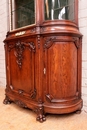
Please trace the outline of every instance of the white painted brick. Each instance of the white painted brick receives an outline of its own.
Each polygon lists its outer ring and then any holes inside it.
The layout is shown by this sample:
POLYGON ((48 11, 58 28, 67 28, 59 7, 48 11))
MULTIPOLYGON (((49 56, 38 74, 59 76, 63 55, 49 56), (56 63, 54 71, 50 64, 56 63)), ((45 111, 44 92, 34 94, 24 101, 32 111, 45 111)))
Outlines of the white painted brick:
POLYGON ((5 69, 1 69, 0 67, 0 73, 4 73, 5 74, 6 73, 5 69))
POLYGON ((87 95, 83 94, 82 93, 83 105, 87 107, 87 95))
POLYGON ((5 62, 4 64, 0 64, 0 68, 3 69, 5 68, 5 62))
POLYGON ((87 0, 79 0, 79 10, 86 9, 87 7, 87 3, 86 2, 87 0))
POLYGON ((83 79, 87 79, 87 70, 82 70, 82 77, 83 79))
POLYGON ((82 68, 83 70, 86 69, 87 71, 87 61, 84 62, 83 60, 82 64, 82 68))
MULTIPOLYGON (((86 53, 84 53, 84 52, 83 50, 82 57, 82 61, 87 61, 87 49, 85 49, 86 51, 86 53)), ((84 44, 84 48, 86 48, 85 46, 84 44)))
POLYGON ((82 81, 82 85, 83 87, 87 87, 87 79, 83 78, 82 81))
POLYGON ((87 17, 85 18, 83 18, 79 19, 79 27, 87 27, 87 17))
POLYGON ((0 77, 3 78, 7 77, 6 76, 5 73, 0 73, 0 77))
POLYGON ((83 42, 82 47, 82 54, 83 52, 82 56, 84 56, 85 53, 86 55, 87 51, 87 44, 84 44, 83 42))
MULTIPOLYGON (((82 40, 82 47, 83 49, 83 44, 87 44, 87 34, 85 34, 87 33, 83 34, 80 29, 81 34, 83 35, 82 40)), ((85 28, 84 27, 84 29, 85 29, 85 28)))
POLYGON ((83 106, 82 110, 87 114, 87 105, 82 104, 84 105, 83 106))
POLYGON ((7 30, 7 21, 6 23, 7 19, 7 2, 6 4, 7 0, 0 0, 0 86, 5 86, 6 82, 6 78, 5 74, 6 76, 5 71, 5 58, 4 45, 3 40, 5 39, 7 30))
POLYGON ((5 64, 5 61, 4 60, 0 60, 0 64, 5 64))
POLYGON ((6 82, 5 78, 0 78, 0 86, 5 87, 6 86, 6 82))
POLYGON ((83 35, 87 35, 87 26, 85 27, 80 27, 80 31, 83 35))
POLYGON ((87 87, 82 87, 82 94, 87 96, 87 87))
POLYGON ((4 49, 4 45, 1 41, 0 51, 2 51, 3 53, 4 49))
POLYGON ((82 10, 79 10, 79 16, 77 17, 82 18, 86 18, 87 17, 87 13, 85 12, 87 12, 87 8, 86 8, 82 10))

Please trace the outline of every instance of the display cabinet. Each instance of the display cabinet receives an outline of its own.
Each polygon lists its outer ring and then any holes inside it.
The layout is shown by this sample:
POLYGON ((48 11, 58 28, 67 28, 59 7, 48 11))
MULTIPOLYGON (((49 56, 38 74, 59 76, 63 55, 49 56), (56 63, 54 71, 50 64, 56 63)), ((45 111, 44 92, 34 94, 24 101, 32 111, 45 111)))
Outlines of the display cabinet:
POLYGON ((62 114, 69 113, 77 111, 81 111, 82 106, 81 91, 81 71, 82 65, 81 67, 82 53, 82 35, 79 31, 78 26, 78 0, 9 0, 9 30, 6 37, 4 41, 5 45, 6 69, 6 77, 7 81, 5 94, 7 95, 4 100, 4 104, 9 104, 13 102, 22 107, 31 109, 37 113, 37 120, 41 122, 45 121, 46 119, 45 117, 46 113, 57 114, 62 114))

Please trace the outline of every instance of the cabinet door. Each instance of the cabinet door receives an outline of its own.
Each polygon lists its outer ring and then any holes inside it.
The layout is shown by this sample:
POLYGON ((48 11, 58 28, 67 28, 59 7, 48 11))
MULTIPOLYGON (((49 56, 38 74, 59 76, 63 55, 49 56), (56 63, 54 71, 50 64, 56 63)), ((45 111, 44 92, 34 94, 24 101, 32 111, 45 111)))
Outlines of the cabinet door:
POLYGON ((77 59, 78 61, 77 55, 78 55, 76 42, 74 41, 75 39, 70 37, 62 36, 64 37, 59 36, 61 37, 52 37, 44 38, 44 82, 43 80, 44 88, 44 100, 47 101, 55 103, 55 102, 57 103, 62 102, 62 103, 66 101, 71 101, 77 99, 78 91, 78 74, 77 76, 78 71, 77 66, 78 66, 77 59))
POLYGON ((8 43, 7 48, 8 53, 7 62, 7 68, 8 68, 7 70, 8 84, 11 90, 12 91, 16 94, 22 95, 27 97, 29 98, 27 99, 32 98, 34 99, 36 96, 36 91, 35 74, 35 57, 36 59, 35 55, 36 51, 35 40, 33 39, 27 39, 25 40, 19 40, 12 42, 8 43))

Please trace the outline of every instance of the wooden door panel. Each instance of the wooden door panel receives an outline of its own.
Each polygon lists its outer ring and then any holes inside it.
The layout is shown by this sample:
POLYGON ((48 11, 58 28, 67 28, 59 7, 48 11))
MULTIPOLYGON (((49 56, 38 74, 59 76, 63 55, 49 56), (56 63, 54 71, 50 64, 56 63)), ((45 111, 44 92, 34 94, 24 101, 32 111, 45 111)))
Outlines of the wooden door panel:
POLYGON ((35 96, 36 92, 35 83, 35 43, 33 42, 19 42, 20 41, 13 43, 12 45, 12 42, 9 46, 9 57, 10 65, 9 63, 10 67, 10 87, 12 90, 13 91, 17 93, 25 95, 30 97, 35 96))
POLYGON ((71 98, 75 96, 77 92, 77 86, 78 88, 77 83, 77 48, 74 43, 74 42, 71 41, 67 42, 59 42, 55 40, 54 41, 52 45, 46 48, 45 47, 44 56, 45 56, 44 59, 46 70, 46 74, 45 81, 47 98, 52 98, 56 100, 57 99, 66 99, 71 98))

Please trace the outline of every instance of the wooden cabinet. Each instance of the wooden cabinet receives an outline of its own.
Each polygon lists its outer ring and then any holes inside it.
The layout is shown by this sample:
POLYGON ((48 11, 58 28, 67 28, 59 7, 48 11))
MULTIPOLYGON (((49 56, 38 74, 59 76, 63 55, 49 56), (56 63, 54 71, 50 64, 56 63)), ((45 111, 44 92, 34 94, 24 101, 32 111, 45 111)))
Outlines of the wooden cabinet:
MULTIPOLYGON (((35 24, 33 24, 19 28, 10 30, 7 34, 7 36, 5 40, 4 39, 5 46, 6 68, 7 85, 6 86, 6 97, 4 101, 5 104, 9 104, 13 101, 14 102, 18 105, 25 108, 29 108, 33 110, 37 113, 37 120, 41 122, 45 121, 46 120, 45 115, 47 113, 52 113, 59 114, 70 113, 76 111, 81 111, 82 106, 81 91, 81 69, 82 47, 82 36, 78 30, 77 19, 76 17, 74 19, 75 21, 73 22, 69 20, 55 20, 57 19, 51 20, 44 20, 44 9, 44 2, 48 2, 47 1, 41 0, 36 0, 34 4, 33 5, 35 4, 36 8, 35 12, 36 12, 35 24)), ((77 16, 77 12, 75 12, 75 16, 76 16, 77 16)), ((49 3, 47 4, 46 7, 48 7, 49 3)), ((77 0, 73 1, 77 3, 77 0)), ((74 7, 76 8, 76 3, 74 7)))

